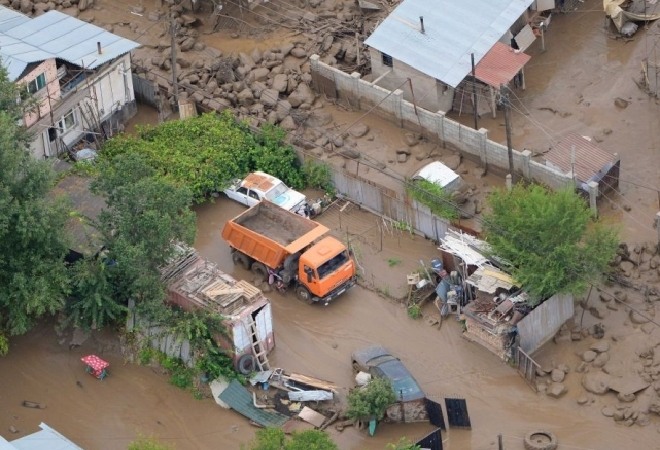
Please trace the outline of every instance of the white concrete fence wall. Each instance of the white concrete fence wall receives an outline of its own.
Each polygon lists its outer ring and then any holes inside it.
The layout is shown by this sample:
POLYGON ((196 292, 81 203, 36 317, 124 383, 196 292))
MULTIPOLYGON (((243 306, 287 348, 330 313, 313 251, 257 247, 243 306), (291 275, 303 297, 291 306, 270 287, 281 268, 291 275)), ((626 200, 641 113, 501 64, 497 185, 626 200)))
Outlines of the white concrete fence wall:
MULTIPOLYGON (((346 100, 352 106, 364 110, 374 108, 374 111, 393 120, 400 126, 414 129, 418 128, 427 138, 436 139, 444 145, 449 144, 463 153, 481 161, 482 166, 495 167, 507 172, 509 168, 507 147, 488 139, 488 130, 484 129, 475 130, 445 117, 445 112, 433 112, 417 107, 403 98, 403 91, 397 90, 392 92, 362 79, 359 73, 347 74, 320 61, 318 54, 310 57, 312 73, 333 81, 339 97, 346 100)), ((571 177, 547 166, 531 160, 531 152, 527 151, 520 152, 513 149, 514 169, 526 178, 545 185, 553 189, 557 189, 573 184, 571 177)))

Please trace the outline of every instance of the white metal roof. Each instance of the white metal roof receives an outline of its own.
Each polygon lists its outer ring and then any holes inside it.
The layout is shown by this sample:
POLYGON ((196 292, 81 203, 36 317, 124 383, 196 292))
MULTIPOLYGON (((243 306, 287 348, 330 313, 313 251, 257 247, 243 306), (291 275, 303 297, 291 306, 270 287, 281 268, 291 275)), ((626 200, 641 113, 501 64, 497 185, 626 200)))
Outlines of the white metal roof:
POLYGON ((423 179, 439 185, 444 188, 448 186, 455 181, 460 178, 458 174, 440 161, 434 161, 421 168, 413 177, 413 179, 423 179))
POLYGON ((369 46, 405 63, 419 71, 453 87, 457 86, 471 70, 471 53, 475 54, 475 64, 479 62, 495 43, 500 39, 531 4, 534 0, 472 0, 468 1, 444 0, 404 0, 376 29, 366 42, 369 46), (420 15, 424 18, 424 33, 421 32, 420 15))
POLYGON ((140 46, 137 42, 123 38, 94 25, 54 10, 34 18, 20 19, 15 11, 7 12, 8 8, 0 6, 0 55, 3 65, 7 68, 10 80, 15 81, 30 63, 39 62, 49 58, 59 58, 82 67, 93 69, 108 61, 112 60, 140 46), (101 54, 98 53, 97 42, 101 44, 101 54))
POLYGON ((41 431, 33 433, 7 443, 10 447, 0 447, 3 448, 21 450, 83 450, 83 449, 44 423, 39 424, 41 431))
POLYGON ((0 7, 0 33, 10 28, 12 28, 26 21, 31 19, 17 11, 4 7, 0 7))

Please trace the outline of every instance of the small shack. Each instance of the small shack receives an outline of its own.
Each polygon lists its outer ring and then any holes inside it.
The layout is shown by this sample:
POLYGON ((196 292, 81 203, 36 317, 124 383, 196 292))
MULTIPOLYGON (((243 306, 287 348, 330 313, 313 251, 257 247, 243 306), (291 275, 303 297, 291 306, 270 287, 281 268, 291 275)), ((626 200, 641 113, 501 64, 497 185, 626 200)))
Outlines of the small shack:
POLYGON ((610 154, 599 147, 589 138, 572 132, 559 142, 545 155, 547 165, 575 179, 577 188, 584 192, 589 193, 588 183, 593 181, 599 183, 598 196, 609 191, 619 189, 620 159, 617 154, 610 154))

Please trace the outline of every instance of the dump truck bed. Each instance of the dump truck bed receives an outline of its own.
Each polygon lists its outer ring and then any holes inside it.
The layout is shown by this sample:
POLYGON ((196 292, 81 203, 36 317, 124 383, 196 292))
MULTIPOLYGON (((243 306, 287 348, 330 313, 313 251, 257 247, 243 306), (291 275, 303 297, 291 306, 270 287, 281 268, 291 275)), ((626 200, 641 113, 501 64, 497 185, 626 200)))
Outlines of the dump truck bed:
POLYGON ((258 234, 266 236, 284 247, 307 235, 314 235, 314 238, 318 237, 318 232, 321 228, 325 233, 328 229, 318 223, 305 218, 297 214, 285 210, 269 202, 261 202, 232 220, 236 223, 258 234))
POLYGON ((272 268, 280 266, 288 255, 298 252, 328 232, 328 228, 318 223, 291 212, 285 210, 269 202, 263 201, 226 223, 222 231, 222 237, 229 243, 231 247, 272 268))

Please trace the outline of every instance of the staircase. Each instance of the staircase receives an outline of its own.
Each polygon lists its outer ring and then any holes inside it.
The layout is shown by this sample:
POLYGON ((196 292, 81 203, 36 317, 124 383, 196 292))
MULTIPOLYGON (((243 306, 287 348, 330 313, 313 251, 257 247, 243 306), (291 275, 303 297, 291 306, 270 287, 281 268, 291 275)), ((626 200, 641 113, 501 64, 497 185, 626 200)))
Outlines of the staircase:
POLYGON ((267 351, 266 347, 263 343, 258 336, 256 323, 253 317, 249 316, 248 321, 248 333, 250 336, 250 340, 252 344, 253 352, 256 362, 258 369, 262 372, 270 369, 270 365, 267 356, 267 351))

